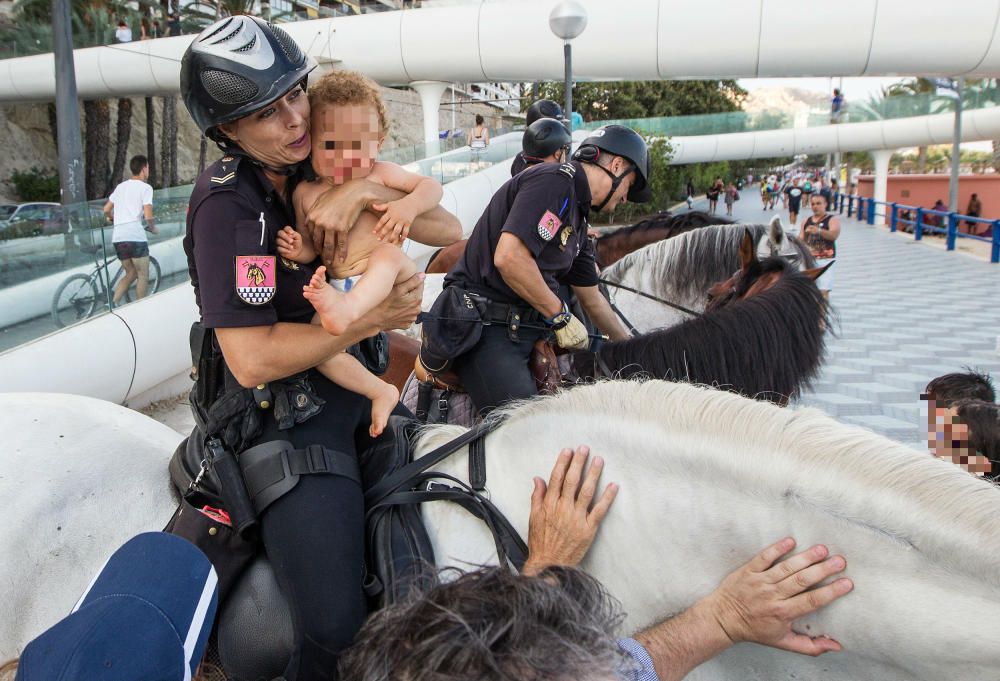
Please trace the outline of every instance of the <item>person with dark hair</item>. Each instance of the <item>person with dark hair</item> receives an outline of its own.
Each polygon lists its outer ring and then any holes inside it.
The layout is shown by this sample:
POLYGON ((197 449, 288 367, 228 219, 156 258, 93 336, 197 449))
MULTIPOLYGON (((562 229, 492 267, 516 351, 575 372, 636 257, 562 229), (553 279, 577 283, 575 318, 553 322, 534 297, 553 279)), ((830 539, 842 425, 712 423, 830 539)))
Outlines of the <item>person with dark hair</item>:
POLYGON ((725 186, 721 177, 718 175, 712 185, 706 193, 706 197, 709 202, 709 213, 713 215, 716 213, 718 199, 725 189, 725 186))
MULTIPOLYGON (((976 440, 987 442, 994 429, 988 428, 982 418, 982 408, 964 406, 966 419, 960 412, 959 405, 989 405, 995 403, 996 396, 990 375, 969 368, 964 372, 954 372, 934 378, 927 385, 921 399, 927 400, 927 441, 930 452, 940 458, 962 465, 964 469, 982 474, 990 468, 987 461, 970 461, 971 420, 975 422, 976 440)), ((994 474, 1000 474, 999 463, 994 474)), ((980 447, 971 447, 973 453, 980 447)), ((999 458, 994 454, 989 459, 999 458)))
MULTIPOLYGON (((815 192, 808 181, 802 186, 803 194, 808 195, 808 202, 814 214, 803 221, 798 236, 806 243, 816 260, 817 268, 833 263, 836 254, 836 243, 841 229, 839 218, 828 211, 827 198, 815 192)), ((824 297, 828 298, 834 282, 833 268, 829 267, 815 282, 824 297)))
POLYGON ((136 155, 128 162, 132 177, 117 185, 103 208, 105 215, 114 222, 112 241, 118 258, 122 263, 124 275, 115 286, 112 299, 112 304, 118 304, 134 282, 136 289, 136 299, 146 297, 149 280, 149 247, 146 233, 159 234, 153 218, 153 188, 146 182, 149 174, 148 161, 144 155, 136 155))
POLYGON ((599 457, 583 472, 589 449, 562 450, 547 485, 536 477, 529 519, 529 557, 520 576, 503 566, 475 571, 410 592, 406 599, 371 615, 352 647, 341 657, 340 677, 354 681, 473 679, 480 681, 631 680, 652 681, 680 679, 692 669, 741 641, 754 642, 812 656, 841 649, 840 644, 828 637, 812 637, 791 631, 791 622, 823 607, 854 589, 851 580, 842 577, 818 586, 846 569, 846 560, 819 545, 779 561, 796 546, 788 537, 767 548, 727 577, 714 592, 679 614, 624 639, 614 640, 624 618, 621 608, 598 581, 575 568, 587 552, 618 490, 614 483, 597 495, 603 463, 599 457))
MULTIPOLYGON (((183 243, 200 318, 190 330, 198 371, 191 402, 197 425, 184 445, 198 457, 208 454, 229 463, 230 478, 221 488, 227 508, 247 507, 241 528, 253 522, 290 609, 293 625, 292 654, 282 675, 288 681, 317 681, 336 678, 337 657, 351 642, 369 612, 364 590, 365 512, 358 458, 370 445, 370 400, 329 381, 315 367, 352 346, 370 370, 382 367, 380 330, 409 327, 421 309, 422 274, 394 286, 389 296, 338 336, 310 323, 314 311, 302 290, 320 265, 342 264, 348 255, 347 235, 359 220, 373 231, 379 219, 368 207, 400 199, 407 194, 360 178, 323 192, 306 210, 305 227, 320 258, 305 265, 279 257, 276 238, 283 226, 296 224, 291 198, 298 183, 304 180, 312 145, 306 81, 316 64, 283 29, 256 17, 241 14, 214 22, 191 41, 181 62, 180 85, 186 107, 203 134, 218 144, 225 154, 198 177, 190 197, 183 243), (279 474, 268 481, 259 475, 266 469, 279 474)), ((439 206, 413 220, 412 236, 443 246, 461 225, 439 206), (437 244, 429 234, 448 235, 437 244)))
MULTIPOLYGON (((982 213, 982 204, 978 197, 977 193, 972 193, 966 211, 966 215, 970 217, 980 217, 982 213)), ((990 226, 972 220, 966 221, 969 234, 977 235, 983 227, 989 232, 990 226)))
POLYGON ((1000 406, 992 402, 972 399, 960 399, 948 407, 936 409, 934 432, 929 437, 929 444, 932 455, 954 464, 975 475, 993 480, 1000 476, 1000 406))
POLYGON ((490 142, 489 130, 486 126, 484 117, 480 114, 476 114, 475 119, 475 127, 468 133, 467 143, 471 150, 472 162, 479 164, 486 152, 490 142))
POLYGON ((965 372, 956 372, 942 375, 931 380, 925 388, 925 393, 922 398, 934 403, 936 407, 950 407, 959 400, 966 399, 980 400, 988 402, 996 402, 996 394, 991 378, 988 374, 968 368, 965 372))
POLYGON ((119 20, 115 33, 115 38, 114 42, 119 43, 127 43, 133 41, 133 36, 132 31, 128 24, 123 20, 119 20))

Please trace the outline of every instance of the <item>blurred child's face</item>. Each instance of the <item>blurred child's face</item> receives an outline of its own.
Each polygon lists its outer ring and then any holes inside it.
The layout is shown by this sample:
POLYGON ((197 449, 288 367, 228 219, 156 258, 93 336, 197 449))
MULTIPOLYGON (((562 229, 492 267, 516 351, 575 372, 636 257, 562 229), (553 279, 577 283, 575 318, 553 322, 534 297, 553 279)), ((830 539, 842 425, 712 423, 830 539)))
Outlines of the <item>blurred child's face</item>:
POLYGON ((366 177, 372 169, 383 139, 376 108, 369 104, 351 104, 347 105, 321 105, 313 109, 311 126, 312 136, 312 160, 315 171, 321 176, 333 179, 337 185, 349 180, 366 177))
POLYGON ((942 459, 961 466, 964 470, 979 476, 991 472, 991 463, 985 456, 979 455, 970 447, 968 426, 960 421, 955 408, 936 407, 931 399, 928 403, 928 446, 932 454, 942 459))

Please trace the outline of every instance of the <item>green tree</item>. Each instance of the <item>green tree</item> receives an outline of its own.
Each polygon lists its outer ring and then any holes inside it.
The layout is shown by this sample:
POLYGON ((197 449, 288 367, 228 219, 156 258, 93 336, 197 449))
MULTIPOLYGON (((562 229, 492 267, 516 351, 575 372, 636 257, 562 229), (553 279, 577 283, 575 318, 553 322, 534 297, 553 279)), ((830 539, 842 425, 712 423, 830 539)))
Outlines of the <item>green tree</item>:
MULTIPOLYGON (((672 116, 739 111, 748 93, 733 80, 693 80, 689 81, 636 81, 577 83, 573 89, 574 109, 582 115, 585 121, 672 116)), ((564 102, 564 85, 560 83, 545 83, 540 85, 539 97, 564 102)), ((523 99, 522 106, 525 110, 531 102, 523 99)))

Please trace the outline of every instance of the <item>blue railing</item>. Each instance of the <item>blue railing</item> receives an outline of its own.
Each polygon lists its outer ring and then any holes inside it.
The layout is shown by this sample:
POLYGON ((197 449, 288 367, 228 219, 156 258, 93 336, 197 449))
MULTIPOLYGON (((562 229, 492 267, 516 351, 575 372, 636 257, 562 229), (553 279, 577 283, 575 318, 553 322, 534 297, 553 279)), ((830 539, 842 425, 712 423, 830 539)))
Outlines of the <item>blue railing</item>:
POLYGON ((959 238, 969 239, 991 244, 991 263, 1000 263, 1000 220, 995 220, 961 214, 957 212, 936 210, 899 203, 878 201, 872 198, 839 193, 834 196, 833 204, 836 211, 842 215, 846 210, 847 216, 874 225, 876 218, 876 206, 883 206, 888 210, 884 215, 889 219, 890 232, 903 231, 912 231, 915 240, 921 240, 924 233, 945 234, 947 250, 954 251, 959 238), (983 236, 958 232, 960 222, 990 225, 990 236, 983 236))

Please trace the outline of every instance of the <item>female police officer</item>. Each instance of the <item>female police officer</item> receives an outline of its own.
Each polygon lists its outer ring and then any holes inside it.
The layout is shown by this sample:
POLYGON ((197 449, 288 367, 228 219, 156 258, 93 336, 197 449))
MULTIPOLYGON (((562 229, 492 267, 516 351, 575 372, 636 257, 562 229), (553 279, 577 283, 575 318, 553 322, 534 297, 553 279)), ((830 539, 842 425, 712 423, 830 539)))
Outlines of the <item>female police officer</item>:
MULTIPOLYGON (((194 39, 182 62, 181 88, 187 108, 203 132, 222 147, 226 155, 199 176, 190 200, 184 244, 203 326, 213 331, 224 363, 221 385, 201 385, 211 377, 199 373, 196 391, 206 398, 200 409, 207 432, 194 432, 191 439, 219 436, 226 448, 240 455, 240 463, 258 519, 262 542, 291 608, 295 632, 295 649, 284 675, 289 681, 335 678, 337 656, 350 642, 368 613, 363 592, 364 510, 355 454, 366 444, 369 408, 364 397, 338 387, 311 369, 323 360, 381 329, 408 326, 420 310, 421 275, 401 284, 377 310, 337 338, 309 323, 314 311, 301 292, 318 264, 305 266, 276 257, 276 232, 295 221, 288 199, 310 151, 309 106, 304 89, 307 74, 316 66, 284 31, 254 17, 236 16, 216 22, 194 39), (220 424, 215 405, 242 404, 246 396, 250 409, 225 412, 229 422, 220 424), (272 471, 268 480, 247 467, 257 464, 272 471)), ((319 198, 312 222, 341 234, 369 202, 400 196, 364 182, 344 191, 319 198)), ((442 246, 461 235, 457 219, 437 210, 412 229, 441 237, 442 246)), ((318 234, 328 254, 338 245, 318 234)), ((377 218, 362 214, 374 226, 377 218)))
POLYGON ((608 125, 595 131, 583 141, 569 164, 539 164, 513 177, 494 196, 470 237, 462 257, 446 277, 446 286, 424 324, 421 360, 427 371, 441 371, 451 363, 479 412, 488 411, 508 401, 537 394, 528 363, 534 342, 552 330, 560 347, 581 350, 589 345, 587 330, 557 295, 560 284, 572 286, 582 306, 597 327, 617 341, 629 337, 598 288, 598 276, 585 219, 588 210, 609 211, 623 201, 648 201, 649 153, 645 142, 636 132, 622 125, 608 125))

